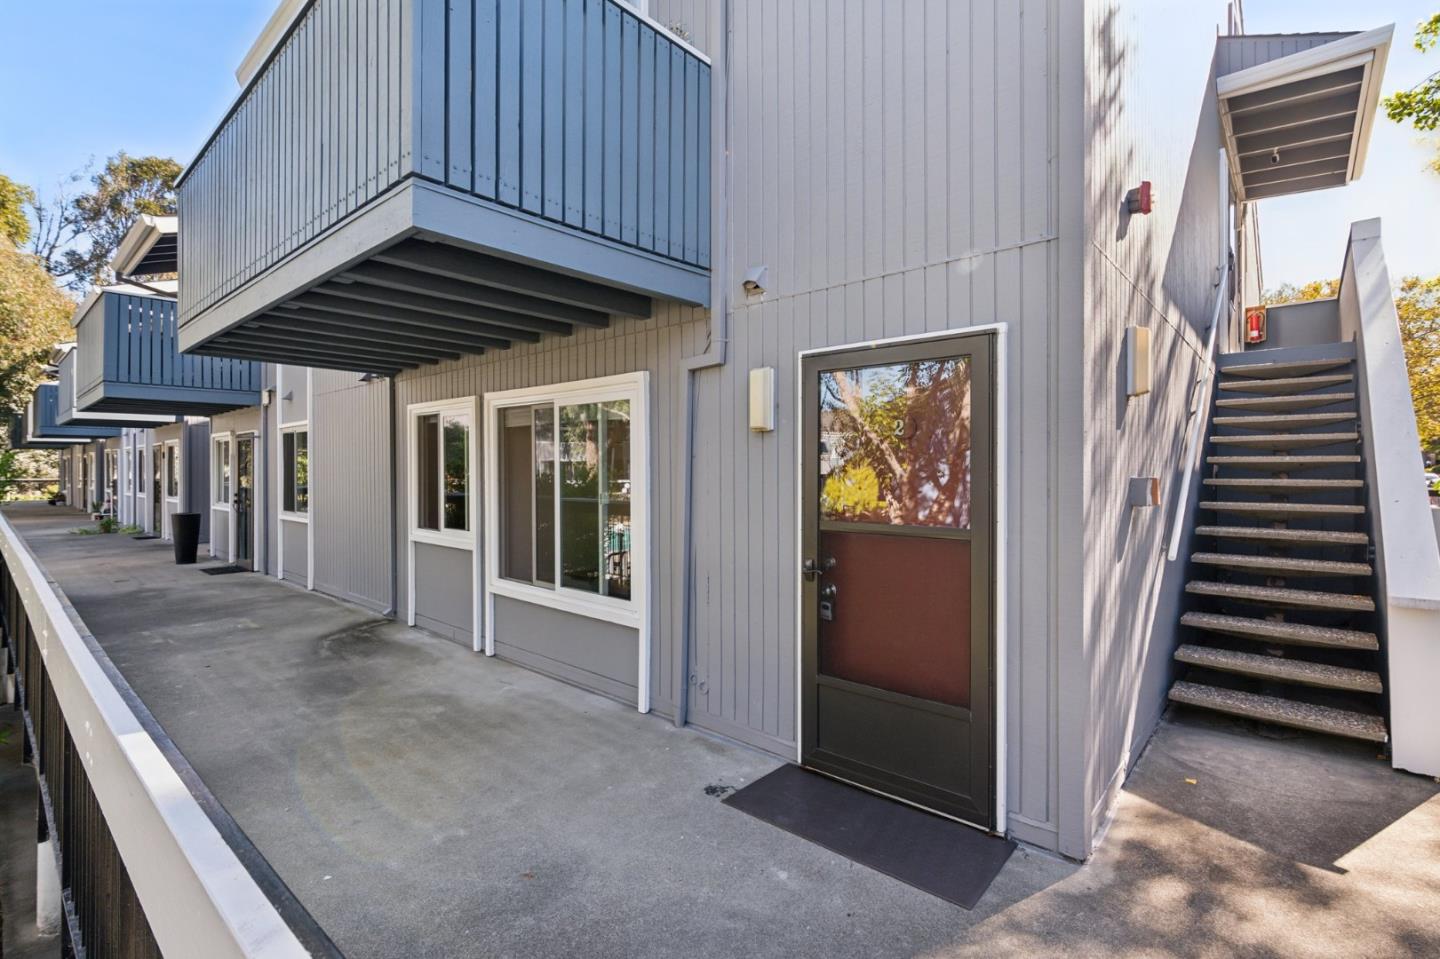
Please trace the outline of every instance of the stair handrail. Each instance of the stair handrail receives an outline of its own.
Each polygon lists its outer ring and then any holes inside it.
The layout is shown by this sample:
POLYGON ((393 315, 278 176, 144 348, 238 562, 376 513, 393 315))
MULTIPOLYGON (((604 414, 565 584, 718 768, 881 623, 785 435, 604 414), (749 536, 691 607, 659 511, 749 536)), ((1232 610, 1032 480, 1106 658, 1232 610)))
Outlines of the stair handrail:
POLYGON ((1201 446, 1204 425, 1209 406, 1210 386, 1215 370, 1215 351, 1222 313, 1230 299, 1230 282, 1231 264, 1228 256, 1222 267, 1216 298, 1207 334, 1206 344, 1192 390, 1191 422, 1181 465, 1181 483, 1168 546, 1167 561, 1174 562, 1179 552, 1190 495, 1193 475, 1201 446))

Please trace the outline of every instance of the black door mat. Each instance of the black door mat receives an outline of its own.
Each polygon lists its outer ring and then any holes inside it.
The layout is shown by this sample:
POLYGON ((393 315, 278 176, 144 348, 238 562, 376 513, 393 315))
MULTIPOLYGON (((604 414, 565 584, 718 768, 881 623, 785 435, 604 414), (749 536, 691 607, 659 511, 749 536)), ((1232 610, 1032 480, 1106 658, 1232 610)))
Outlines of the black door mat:
POLYGON ((200 571, 209 575, 219 575, 235 573, 251 572, 249 568, 234 564, 226 564, 217 566, 201 567, 200 571))
POLYGON ((791 764, 778 769, 725 798, 723 802, 824 848, 962 907, 971 910, 986 891, 1015 848, 1014 842, 848 785, 791 764))
POLYGON ((161 538, 155 534, 136 534, 130 537, 134 540, 153 540, 161 538))

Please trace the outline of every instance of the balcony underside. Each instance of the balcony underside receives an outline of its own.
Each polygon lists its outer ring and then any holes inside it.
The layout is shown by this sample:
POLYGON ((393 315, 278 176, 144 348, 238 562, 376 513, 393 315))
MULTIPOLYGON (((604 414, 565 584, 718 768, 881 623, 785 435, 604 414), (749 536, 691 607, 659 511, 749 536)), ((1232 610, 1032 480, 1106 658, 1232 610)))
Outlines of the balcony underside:
POLYGON ((177 421, 176 414, 172 411, 165 414, 147 414, 132 410, 109 412, 100 412, 88 409, 83 411, 71 413, 57 421, 57 428, 125 428, 148 429, 172 424, 177 421))
MULTIPOLYGON (((128 414, 143 417, 148 414, 162 422, 173 422, 177 416, 212 416, 237 409, 259 405, 261 397, 258 391, 147 385, 105 381, 79 395, 77 399, 77 420, 98 414, 117 416, 128 414)), ((155 426, 154 421, 142 425, 155 426)))
POLYGON ((709 272, 614 244, 413 178, 322 235, 212 307, 181 322, 180 345, 185 352, 384 374, 572 333, 580 328, 605 328, 614 316, 649 317, 654 295, 696 304, 708 303, 709 272))

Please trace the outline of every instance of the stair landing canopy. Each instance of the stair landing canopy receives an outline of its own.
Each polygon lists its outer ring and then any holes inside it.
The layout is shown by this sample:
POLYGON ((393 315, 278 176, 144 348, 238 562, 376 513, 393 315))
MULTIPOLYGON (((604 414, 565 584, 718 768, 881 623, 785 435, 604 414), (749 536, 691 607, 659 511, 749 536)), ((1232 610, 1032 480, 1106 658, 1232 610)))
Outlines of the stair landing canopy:
POLYGON ((1366 32, 1222 36, 1217 47, 1217 87, 1227 151, 1239 200, 1252 200, 1342 186, 1359 177, 1363 171, 1394 24, 1366 32))
POLYGON ((179 181, 180 345, 184 351, 384 374, 608 323, 611 315, 649 316, 654 297, 707 306, 710 262, 710 64, 682 38, 617 0, 310 0, 285 4, 261 40, 245 67, 258 62, 239 98, 179 181))

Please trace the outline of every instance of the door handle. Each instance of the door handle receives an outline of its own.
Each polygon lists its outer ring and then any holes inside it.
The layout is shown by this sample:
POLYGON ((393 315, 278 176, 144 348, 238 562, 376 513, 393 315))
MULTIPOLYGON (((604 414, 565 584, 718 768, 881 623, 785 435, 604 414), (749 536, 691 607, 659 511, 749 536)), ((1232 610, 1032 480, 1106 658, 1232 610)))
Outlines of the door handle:
POLYGON ((826 557, 822 563, 818 563, 812 558, 805 559, 800 571, 807 581, 812 582, 820 575, 835 567, 836 561, 834 557, 826 557))

